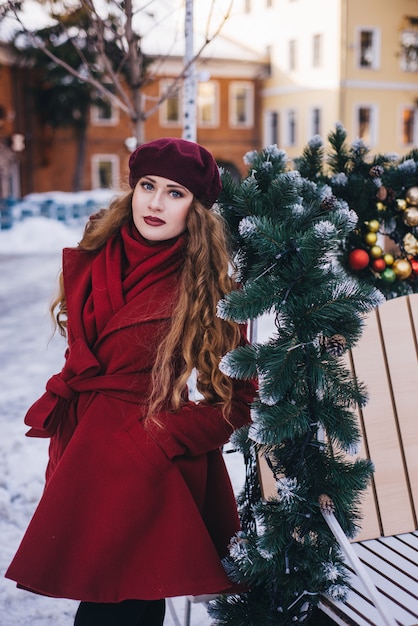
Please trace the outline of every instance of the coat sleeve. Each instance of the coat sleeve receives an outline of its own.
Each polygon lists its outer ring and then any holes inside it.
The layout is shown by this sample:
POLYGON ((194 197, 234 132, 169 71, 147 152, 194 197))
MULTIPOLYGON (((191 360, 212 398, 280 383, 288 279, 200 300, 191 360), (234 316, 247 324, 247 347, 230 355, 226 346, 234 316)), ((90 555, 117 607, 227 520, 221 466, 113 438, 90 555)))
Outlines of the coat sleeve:
POLYGON ((196 456, 207 453, 220 447, 228 441, 233 431, 249 423, 250 419, 250 404, 254 397, 256 389, 254 381, 234 381, 234 394, 231 411, 227 420, 223 415, 221 407, 203 402, 196 404, 192 402, 187 403, 176 413, 163 412, 159 417, 163 420, 163 429, 153 429, 153 437, 169 459, 184 455, 196 456))

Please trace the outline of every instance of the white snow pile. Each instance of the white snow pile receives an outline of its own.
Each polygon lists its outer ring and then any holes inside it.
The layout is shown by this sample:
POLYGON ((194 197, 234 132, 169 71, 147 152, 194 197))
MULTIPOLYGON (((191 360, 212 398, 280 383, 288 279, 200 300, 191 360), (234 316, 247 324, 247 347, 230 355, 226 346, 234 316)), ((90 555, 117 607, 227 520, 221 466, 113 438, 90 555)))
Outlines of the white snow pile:
POLYGON ((79 226, 73 227, 68 227, 64 223, 44 217, 30 217, 20 222, 16 222, 12 228, 0 231, 0 254, 28 254, 39 253, 41 254, 59 252, 65 247, 76 246, 81 237, 82 231, 79 226))

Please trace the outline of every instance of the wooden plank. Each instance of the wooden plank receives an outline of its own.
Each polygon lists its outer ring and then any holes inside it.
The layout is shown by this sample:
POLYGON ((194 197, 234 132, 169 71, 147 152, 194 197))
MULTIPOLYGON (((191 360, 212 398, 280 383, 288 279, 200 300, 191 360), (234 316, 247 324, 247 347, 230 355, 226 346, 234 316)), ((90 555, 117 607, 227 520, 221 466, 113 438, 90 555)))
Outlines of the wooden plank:
MULTIPOLYGON (((352 541, 358 541, 370 538, 374 538, 381 535, 381 530, 379 514, 377 509, 374 485, 372 479, 366 489, 361 495, 361 503, 360 508, 362 516, 361 523, 361 527, 359 531, 352 541)), ((370 458, 365 443, 365 436, 362 412, 358 406, 356 413, 357 424, 362 435, 356 455, 358 458, 370 458)), ((353 360, 351 352, 347 352, 344 358, 344 364, 353 375, 355 374, 353 360)), ((353 461, 356 459, 353 454, 349 459, 353 461)))
POLYGON ((418 549, 416 544, 418 539, 411 533, 388 537, 382 537, 378 540, 391 548, 394 552, 402 552, 404 556, 416 564, 418 563, 418 549))
POLYGON ((350 606, 345 605, 341 602, 335 602, 324 596, 319 602, 319 608, 334 621, 340 626, 376 626, 379 622, 375 620, 380 618, 377 613, 371 606, 372 615, 370 619, 361 615, 357 610, 353 610, 350 606))
MULTIPOLYGON (((352 544, 352 548, 361 562, 372 582, 383 597, 389 612, 400 626, 418 626, 418 531, 391 537, 385 537, 352 544)), ((361 577, 355 574, 353 570, 354 561, 348 560, 349 582, 350 589, 346 603, 338 602, 325 597, 320 603, 321 610, 341 626, 348 624, 352 625, 383 626, 382 616, 376 607, 372 605, 371 596, 361 577)))
MULTIPOLYGON (((372 580, 378 589, 385 594, 387 598, 396 599, 396 603, 400 605, 404 610, 409 612, 412 616, 418 619, 418 583, 412 578, 386 561, 379 555, 367 549, 362 543, 354 544, 354 549, 358 556, 366 567, 372 580)), ((392 614, 397 618, 396 612, 392 614)))
MULTIPOLYGON (((362 594, 372 608, 376 610, 379 616, 379 623, 383 626, 395 626, 395 621, 388 607, 387 600, 383 595, 379 593, 366 567, 360 560, 353 547, 349 542, 333 513, 322 511, 323 518, 336 538, 343 553, 347 564, 356 574, 352 580, 353 584, 357 584, 364 588, 364 594, 362 594)), ((368 615, 362 609, 361 615, 368 615)), ((356 602, 359 603, 359 597, 356 602)))
POLYGON ((408 304, 408 298, 404 297, 387 301, 379 310, 379 316, 386 354, 389 373, 394 399, 398 424, 410 485, 414 518, 414 524, 409 530, 415 529, 418 506, 418 430, 417 426, 418 412, 417 392, 418 388, 418 370, 416 338, 408 304))
MULTIPOLYGON (((387 613, 395 619, 397 624, 404 626, 417 626, 418 618, 416 613, 418 601, 414 594, 417 584, 408 592, 398 586, 400 582, 405 583, 405 578, 399 577, 399 573, 395 568, 391 571, 390 566, 369 551, 365 549, 364 545, 378 546, 381 540, 373 540, 353 545, 354 550, 361 560, 366 571, 379 591, 384 594, 382 599, 385 603, 387 613)), ((368 592, 361 578, 352 571, 350 565, 349 570, 349 583, 350 589, 345 603, 340 602, 325 598, 320 603, 320 608, 338 624, 352 624, 364 626, 383 626, 384 622, 381 613, 372 603, 368 592)))
POLYGON ((412 294, 408 296, 410 311, 411 309, 411 316, 415 330, 415 335, 417 339, 418 335, 418 293, 414 294, 412 294))
POLYGON ((395 540, 393 547, 388 543, 381 541, 381 539, 365 541, 361 544, 369 550, 383 559, 392 564, 392 566, 411 577, 413 582, 418 582, 418 566, 416 560, 417 554, 405 543, 395 540))
POLYGON ((259 478, 262 497, 267 500, 270 498, 277 498, 278 494, 276 485, 276 481, 274 477, 273 473, 269 467, 263 454, 259 453, 257 457, 257 465, 259 478))
MULTIPOLYGON (((362 411, 366 434, 366 444, 375 467, 374 482, 382 524, 383 534, 388 535, 409 532, 415 528, 414 521, 399 440, 398 431, 391 398, 384 354, 376 312, 372 312, 367 319, 362 338, 352 350, 355 371, 358 379, 366 384, 369 395, 369 401, 362 411)), ((367 511, 364 516, 367 520, 367 511)))
MULTIPOLYGON (((409 533, 402 535, 396 536, 396 539, 400 541, 404 542, 411 546, 411 547, 417 551, 418 551, 418 533, 416 530, 415 532, 409 533)), ((418 563, 418 559, 417 557, 417 561, 418 563)))

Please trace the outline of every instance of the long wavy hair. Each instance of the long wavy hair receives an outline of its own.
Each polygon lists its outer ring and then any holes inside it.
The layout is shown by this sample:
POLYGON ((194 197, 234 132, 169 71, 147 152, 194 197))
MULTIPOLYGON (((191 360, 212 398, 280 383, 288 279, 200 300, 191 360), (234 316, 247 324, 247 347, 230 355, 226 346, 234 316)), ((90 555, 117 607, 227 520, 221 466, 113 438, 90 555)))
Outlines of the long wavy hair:
MULTIPOLYGON (((206 402, 220 404, 226 420, 230 412, 232 397, 232 381, 219 370, 219 362, 222 356, 238 345, 240 338, 239 326, 234 322, 221 319, 216 314, 217 304, 221 298, 236 286, 230 273, 231 263, 227 233, 224 220, 214 209, 207 209, 194 198, 187 217, 187 238, 185 260, 181 274, 178 299, 175 306, 169 331, 159 346, 151 375, 151 388, 148 405, 147 421, 158 423, 158 413, 162 408, 177 411, 183 403, 186 384, 193 371, 197 370, 196 386, 206 402)), ((117 234, 123 224, 132 220, 132 191, 114 200, 108 209, 100 211, 88 222, 79 245, 82 249, 91 251, 100 249, 112 235, 117 234)), ((51 311, 61 334, 66 335, 66 302, 61 273, 59 293, 51 305, 51 311)))

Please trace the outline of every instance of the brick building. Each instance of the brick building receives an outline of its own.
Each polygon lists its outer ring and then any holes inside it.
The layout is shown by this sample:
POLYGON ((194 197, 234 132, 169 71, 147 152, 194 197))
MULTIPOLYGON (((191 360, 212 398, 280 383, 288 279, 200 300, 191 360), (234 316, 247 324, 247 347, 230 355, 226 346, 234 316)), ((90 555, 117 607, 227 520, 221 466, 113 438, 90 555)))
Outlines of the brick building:
MULTIPOLYGON (((35 73, 17 65, 5 46, 0 47, 0 130, 1 134, 0 167, 2 184, 0 197, 21 197, 32 192, 73 191, 77 161, 80 157, 78 135, 72 126, 53 128, 40 122, 33 96, 35 73)), ((261 147, 261 116, 259 96, 266 63, 259 55, 233 44, 227 44, 228 56, 204 57, 195 65, 198 77, 197 140, 212 151, 219 164, 229 168, 236 175, 244 174, 243 156, 247 151, 261 147)), ((118 189, 126 184, 128 160, 132 148, 130 120, 126 114, 110 103, 91 107, 86 137, 82 148, 84 157, 80 190, 112 187, 118 189)), ((168 135, 182 137, 182 86, 144 122, 145 141, 168 135)), ((168 82, 182 71, 183 57, 172 55, 163 64, 159 63, 154 80, 143 93, 146 111, 151 109, 168 82)))

